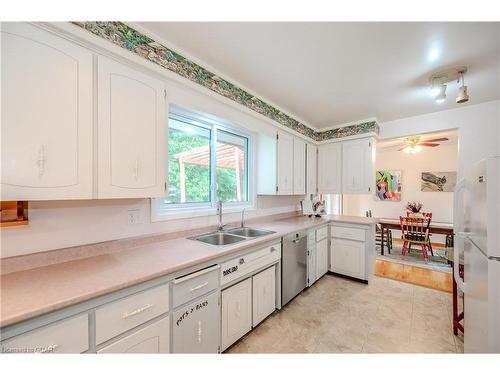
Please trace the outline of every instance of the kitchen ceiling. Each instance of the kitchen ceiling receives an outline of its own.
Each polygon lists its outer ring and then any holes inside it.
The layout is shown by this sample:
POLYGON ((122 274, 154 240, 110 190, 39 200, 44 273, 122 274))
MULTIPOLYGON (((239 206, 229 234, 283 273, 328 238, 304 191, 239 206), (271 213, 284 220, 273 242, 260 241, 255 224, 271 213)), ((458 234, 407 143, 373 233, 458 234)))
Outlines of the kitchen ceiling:
POLYGON ((500 23, 271 23, 143 22, 131 24, 158 41, 288 113, 307 125, 319 130, 375 117, 380 122, 500 99, 500 23), (469 69, 465 79, 471 99, 467 104, 456 104, 455 99, 458 89, 457 83, 450 83, 447 93, 448 97, 444 103, 437 105, 430 95, 428 79, 432 72, 455 65, 466 65, 469 69))

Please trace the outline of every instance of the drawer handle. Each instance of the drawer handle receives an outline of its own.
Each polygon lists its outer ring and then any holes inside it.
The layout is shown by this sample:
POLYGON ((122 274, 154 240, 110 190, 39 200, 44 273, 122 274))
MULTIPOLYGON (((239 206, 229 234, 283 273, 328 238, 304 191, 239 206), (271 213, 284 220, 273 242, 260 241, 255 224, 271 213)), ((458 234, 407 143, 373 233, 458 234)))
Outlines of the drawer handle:
POLYGON ((239 260, 239 264, 241 265, 245 263, 245 262, 244 258, 240 258, 239 260))
POLYGON ((273 252, 277 250, 275 247, 271 247, 270 251, 273 252))
POLYGON ((41 349, 39 353, 44 353, 53 352, 60 346, 57 344, 53 344, 41 349))
POLYGON ((202 344, 202 322, 200 321, 198 321, 197 338, 198 343, 202 344))
POLYGON ((144 306, 137 309, 133 311, 128 313, 124 313, 122 316, 123 319, 130 318, 128 317, 134 316, 143 312, 153 307, 153 305, 152 304, 148 304, 144 306))
POLYGON ((197 286, 190 288, 190 291, 193 292, 197 290, 207 286, 208 284, 208 282, 204 282, 206 283, 203 283, 197 286))

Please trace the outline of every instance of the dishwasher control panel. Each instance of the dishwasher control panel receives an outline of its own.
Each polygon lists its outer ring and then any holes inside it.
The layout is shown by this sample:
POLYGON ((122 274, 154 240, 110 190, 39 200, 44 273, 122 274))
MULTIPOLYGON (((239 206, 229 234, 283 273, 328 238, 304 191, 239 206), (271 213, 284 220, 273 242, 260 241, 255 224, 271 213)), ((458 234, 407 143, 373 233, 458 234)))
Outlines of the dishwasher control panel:
POLYGON ((258 269, 266 266, 280 260, 281 256, 281 242, 276 242, 276 243, 232 259, 222 264, 220 269, 221 281, 221 286, 246 275, 258 269))

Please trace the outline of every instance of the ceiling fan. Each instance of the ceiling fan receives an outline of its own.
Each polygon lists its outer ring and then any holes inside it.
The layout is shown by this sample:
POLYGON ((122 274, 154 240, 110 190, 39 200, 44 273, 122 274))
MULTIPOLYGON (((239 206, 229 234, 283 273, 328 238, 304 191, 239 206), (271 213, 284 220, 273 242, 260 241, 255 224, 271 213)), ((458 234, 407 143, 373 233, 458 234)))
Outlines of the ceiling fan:
POLYGON ((421 151, 423 147, 436 147, 440 145, 439 141, 440 142, 446 141, 449 139, 445 137, 429 139, 422 139, 421 136, 413 136, 407 137, 404 141, 405 145, 397 151, 403 151, 407 153, 416 153, 421 151))

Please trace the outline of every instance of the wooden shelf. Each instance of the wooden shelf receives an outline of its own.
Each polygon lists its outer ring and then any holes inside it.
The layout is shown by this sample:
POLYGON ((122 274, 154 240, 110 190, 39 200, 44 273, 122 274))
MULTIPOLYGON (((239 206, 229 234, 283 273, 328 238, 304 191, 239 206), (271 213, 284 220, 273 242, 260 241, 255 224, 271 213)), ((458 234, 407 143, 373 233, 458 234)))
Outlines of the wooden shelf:
POLYGON ((27 225, 29 224, 28 213, 28 201, 1 201, 1 214, 0 227, 10 227, 27 225))

